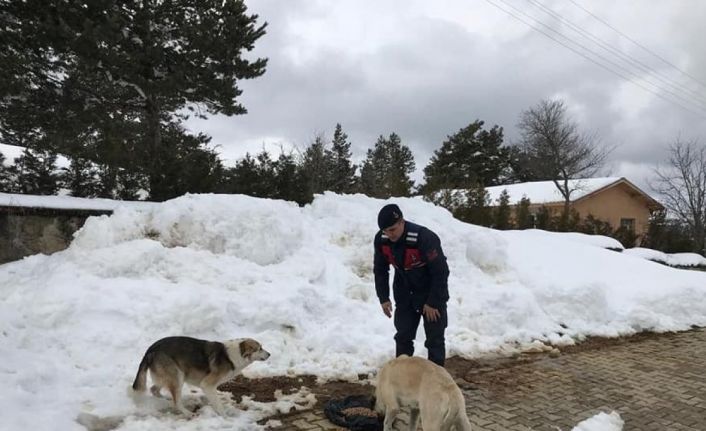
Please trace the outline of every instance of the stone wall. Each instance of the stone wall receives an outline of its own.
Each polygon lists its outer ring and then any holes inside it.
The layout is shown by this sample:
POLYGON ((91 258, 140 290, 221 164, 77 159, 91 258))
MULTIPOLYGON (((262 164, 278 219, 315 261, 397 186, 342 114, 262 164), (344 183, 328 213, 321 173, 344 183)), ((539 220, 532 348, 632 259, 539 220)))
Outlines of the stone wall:
POLYGON ((108 211, 89 211, 10 207, 0 207, 0 264, 20 259, 27 256, 39 253, 50 254, 67 248, 73 238, 73 234, 82 227, 88 217, 94 215, 110 214, 108 211))

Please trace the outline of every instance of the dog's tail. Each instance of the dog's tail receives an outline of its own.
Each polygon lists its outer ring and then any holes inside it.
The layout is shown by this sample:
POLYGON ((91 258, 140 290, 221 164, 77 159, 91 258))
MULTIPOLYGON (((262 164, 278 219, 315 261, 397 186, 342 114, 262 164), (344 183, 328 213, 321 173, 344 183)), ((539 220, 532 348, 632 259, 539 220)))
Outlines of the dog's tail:
POLYGON ((146 388, 146 382, 147 372, 152 362, 152 354, 147 351, 143 357, 139 365, 138 371, 134 381, 131 388, 135 391, 145 392, 146 388))

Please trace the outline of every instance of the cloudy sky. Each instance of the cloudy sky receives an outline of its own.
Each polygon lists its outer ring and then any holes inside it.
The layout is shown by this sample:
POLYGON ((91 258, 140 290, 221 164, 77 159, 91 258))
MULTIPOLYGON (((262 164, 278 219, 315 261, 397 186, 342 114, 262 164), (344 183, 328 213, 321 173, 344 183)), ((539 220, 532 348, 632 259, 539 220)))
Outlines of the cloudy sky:
POLYGON ((338 121, 353 143, 354 158, 361 159, 379 136, 396 132, 414 152, 417 165, 416 180, 422 180, 421 170, 446 137, 477 119, 504 127, 508 143, 516 139, 519 113, 545 98, 564 98, 571 116, 585 131, 598 133, 602 143, 615 147, 605 174, 625 176, 645 187, 653 166, 666 158, 666 146, 677 138, 706 140, 706 53, 704 49, 703 24, 706 20, 706 2, 675 0, 656 2, 644 0, 438 0, 432 1, 304 0, 246 0, 250 11, 268 23, 267 32, 251 55, 270 59, 264 76, 241 84, 244 93, 241 100, 250 113, 236 117, 213 117, 206 121, 191 120, 189 128, 210 134, 225 159, 232 161, 249 152, 259 152, 263 147, 277 154, 279 146, 305 148, 318 133, 330 137, 338 121))

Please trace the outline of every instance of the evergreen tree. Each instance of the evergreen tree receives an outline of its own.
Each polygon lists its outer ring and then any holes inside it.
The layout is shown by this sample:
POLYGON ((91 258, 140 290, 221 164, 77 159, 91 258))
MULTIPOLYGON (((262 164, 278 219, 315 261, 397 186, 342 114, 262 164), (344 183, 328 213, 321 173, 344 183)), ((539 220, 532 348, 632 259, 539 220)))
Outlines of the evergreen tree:
POLYGON ((668 253, 691 252, 693 245, 689 226, 679 220, 666 218, 667 210, 654 211, 651 216, 647 234, 642 240, 640 246, 662 251, 668 253))
POLYGON ((580 226, 581 222, 581 218, 579 212, 573 208, 570 208, 569 215, 568 219, 565 225, 566 232, 573 232, 578 230, 580 226))
POLYGON ((479 184, 485 187, 499 184, 504 172, 508 170, 510 159, 509 149, 502 147, 503 139, 503 129, 496 126, 487 131, 482 129, 484 121, 477 120, 466 127, 459 130, 456 134, 449 136, 442 144, 441 148, 435 151, 429 163, 424 169, 425 183, 422 187, 422 192, 426 194, 446 188, 457 189, 467 189, 479 184))
POLYGON ((238 161, 234 167, 226 170, 223 184, 221 188, 223 193, 243 194, 256 197, 269 198, 278 198, 277 179, 277 163, 273 161, 267 152, 264 149, 253 158, 248 152, 243 158, 238 161))
POLYGON ((547 175, 542 175, 541 171, 536 172, 531 162, 531 156, 526 149, 519 146, 511 146, 507 148, 509 166, 505 174, 504 173, 503 183, 510 184, 535 181, 552 180, 547 175))
POLYGON ((650 215, 647 233, 645 235, 642 239, 641 244, 642 247, 650 248, 658 250, 663 250, 666 242, 667 223, 666 216, 666 210, 656 210, 650 215))
POLYGON ((237 161, 234 167, 226 170, 226 179, 223 188, 223 193, 240 194, 244 194, 253 196, 257 196, 260 181, 259 170, 256 160, 247 152, 244 157, 237 161))
POLYGON ((304 189, 304 183, 302 179, 302 171, 297 163, 297 159, 292 152, 286 153, 281 151, 279 157, 274 163, 274 180, 275 198, 296 202, 301 205, 311 202, 310 196, 307 196, 304 189))
POLYGON ((62 182, 66 188, 70 190, 71 196, 78 197, 96 197, 100 189, 100 181, 97 166, 88 160, 79 158, 75 158, 70 161, 70 166, 67 168, 61 168, 63 172, 61 176, 62 182))
POLYGON ((613 230, 609 222, 602 220, 597 218, 591 214, 588 214, 584 219, 581 224, 579 230, 584 233, 592 235, 596 235, 611 236, 613 230))
POLYGON ((15 191, 13 186, 14 180, 13 170, 9 167, 5 165, 6 158, 2 152, 0 152, 0 192, 7 193, 11 193, 15 191))
POLYGON ((313 199, 313 195, 322 193, 327 190, 332 190, 332 179, 335 175, 332 164, 333 159, 331 151, 327 147, 324 136, 318 135, 304 152, 301 168, 301 176, 304 183, 304 190, 309 200, 313 199))
POLYGON ((551 214, 549 210, 546 206, 542 205, 539 209, 536 215, 536 228, 544 230, 551 230, 552 226, 552 219, 551 214))
POLYGON ((490 206, 490 199, 488 194, 484 187, 477 185, 470 188, 465 191, 465 205, 459 206, 454 213, 455 217, 465 222, 488 227, 492 225, 493 221, 492 212, 490 206))
POLYGON ((57 172, 56 160, 58 156, 45 151, 34 151, 26 148, 20 156, 14 160, 17 171, 17 185, 20 193, 26 194, 47 195, 52 195, 56 194, 59 188, 59 175, 57 172))
POLYGON ((423 196, 424 200, 431 202, 436 205, 447 209, 454 215, 458 209, 466 205, 466 195, 465 191, 447 189, 443 189, 433 194, 423 196))
POLYGON ((257 166, 257 170, 259 181, 256 190, 256 196, 271 198, 276 195, 275 180, 276 175, 275 172, 275 163, 268 152, 264 149, 256 156, 257 166))
POLYGON ((638 237, 638 236, 634 231, 623 226, 620 226, 612 232, 610 236, 615 239, 619 241, 625 248, 630 248, 635 247, 638 237))
POLYGON ((158 195, 165 199, 173 198, 188 193, 209 193, 214 192, 219 188, 224 176, 224 169, 220 160, 215 152, 207 147, 211 137, 202 134, 190 135, 179 125, 172 123, 165 131, 163 146, 165 152, 161 157, 164 163, 164 168, 159 174, 151 176, 151 183, 150 196, 158 195))
POLYGON ((331 152, 332 162, 331 171, 333 175, 330 190, 339 193, 351 193, 355 190, 356 182, 356 167, 351 161, 351 153, 350 149, 351 145, 346 134, 342 130, 341 124, 337 124, 332 142, 332 147, 331 152))
MULTIPOLYGON (((50 43, 37 27, 48 21, 48 16, 43 19, 28 20, 26 15, 17 13, 17 9, 26 9, 24 2, 0 2, 0 26, 2 33, 0 55, 0 117, 0 143, 34 149, 44 134, 37 118, 51 112, 52 103, 57 99, 53 96, 58 93, 58 86, 53 83, 52 77, 62 74, 61 59, 48 50, 40 48, 50 43)), ((46 9, 34 11, 38 19, 46 13, 46 9)))
POLYGON ((98 181, 96 197, 120 200, 136 200, 145 198, 147 195, 147 183, 146 179, 141 173, 119 167, 115 167, 108 165, 96 165, 98 181))
MULTIPOLYGON (((151 199, 161 200, 172 196, 171 187, 164 184, 165 156, 170 122, 184 120, 187 110, 205 118, 205 113, 232 115, 245 114, 246 110, 237 100, 242 91, 237 85, 240 80, 258 77, 265 72, 266 59, 245 59, 242 52, 252 50, 256 41, 265 33, 265 25, 256 25, 257 15, 248 15, 243 0, 220 0, 153 2, 130 0, 116 4, 108 2, 73 2, 29 0, 25 2, 0 2, 0 22, 3 26, 5 46, 0 70, 8 81, 0 86, 0 111, 6 107, 14 112, 38 112, 43 114, 31 123, 42 129, 40 136, 69 156, 78 144, 73 138, 93 129, 99 131, 100 150, 121 143, 118 135, 111 133, 110 120, 128 122, 129 126, 121 129, 131 146, 140 147, 135 159, 139 169, 148 179, 151 199), (43 103, 32 106, 31 101, 43 103)), ((124 162, 111 167, 132 168, 132 164, 124 162)), ((19 125, 11 125, 10 130, 20 129, 19 125)))
POLYGON ((379 137, 373 149, 369 149, 361 169, 361 191, 370 197, 385 198, 396 196, 411 196, 413 182, 410 177, 415 168, 415 162, 411 151, 406 145, 402 144, 400 137, 393 132, 387 140, 383 136, 379 137))
POLYGON ((384 138, 380 137, 374 149, 368 149, 366 153, 366 157, 361 166, 361 174, 359 182, 359 192, 371 197, 382 198, 388 197, 383 188, 387 162, 384 158, 384 154, 382 150, 378 148, 379 143, 384 138))
POLYGON ((524 195, 515 209, 515 218, 518 229, 522 230, 532 228, 534 227, 533 217, 530 211, 530 199, 525 196, 524 195))
POLYGON ((511 217, 511 209, 509 205, 509 195, 507 190, 503 190, 498 200, 498 205, 494 207, 493 212, 493 228, 501 230, 507 230, 512 228, 511 217))

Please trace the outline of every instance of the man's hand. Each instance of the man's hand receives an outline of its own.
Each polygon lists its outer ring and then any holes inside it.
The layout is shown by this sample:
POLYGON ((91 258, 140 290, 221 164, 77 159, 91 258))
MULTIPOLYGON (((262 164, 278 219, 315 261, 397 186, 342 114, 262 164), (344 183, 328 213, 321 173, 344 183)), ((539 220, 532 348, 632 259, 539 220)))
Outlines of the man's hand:
POLYGON ((423 307, 422 313, 427 320, 431 322, 435 322, 440 318, 440 314, 439 310, 430 306, 425 304, 423 307))
POLYGON ((381 306, 384 313, 388 318, 391 318, 392 316, 392 311, 393 309, 391 301, 387 301, 383 303, 382 302, 381 306))

